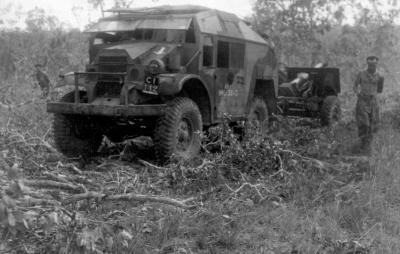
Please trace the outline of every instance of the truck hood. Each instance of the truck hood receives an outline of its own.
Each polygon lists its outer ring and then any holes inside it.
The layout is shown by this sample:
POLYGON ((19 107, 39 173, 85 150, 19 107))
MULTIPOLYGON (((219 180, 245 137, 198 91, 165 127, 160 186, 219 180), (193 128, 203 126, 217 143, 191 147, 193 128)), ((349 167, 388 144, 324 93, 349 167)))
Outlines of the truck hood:
POLYGON ((170 53, 180 45, 178 44, 167 43, 145 42, 135 42, 135 43, 115 45, 102 49, 106 51, 109 50, 125 50, 128 54, 132 60, 140 59, 141 64, 147 65, 151 60, 156 59, 161 59, 170 53))

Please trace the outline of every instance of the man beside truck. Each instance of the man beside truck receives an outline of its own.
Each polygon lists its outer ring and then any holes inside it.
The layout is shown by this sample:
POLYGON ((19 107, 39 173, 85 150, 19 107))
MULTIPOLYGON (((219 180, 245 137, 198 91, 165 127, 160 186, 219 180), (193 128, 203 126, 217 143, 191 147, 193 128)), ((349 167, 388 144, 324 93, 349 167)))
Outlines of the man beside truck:
POLYGON ((379 125, 379 107, 377 95, 383 91, 384 78, 377 70, 377 66, 379 58, 373 55, 367 57, 367 69, 359 72, 356 77, 353 88, 354 91, 357 96, 356 113, 356 118, 358 129, 358 134, 360 141, 359 148, 359 152, 369 155, 371 151, 371 145, 373 138, 373 134, 377 132, 379 125))

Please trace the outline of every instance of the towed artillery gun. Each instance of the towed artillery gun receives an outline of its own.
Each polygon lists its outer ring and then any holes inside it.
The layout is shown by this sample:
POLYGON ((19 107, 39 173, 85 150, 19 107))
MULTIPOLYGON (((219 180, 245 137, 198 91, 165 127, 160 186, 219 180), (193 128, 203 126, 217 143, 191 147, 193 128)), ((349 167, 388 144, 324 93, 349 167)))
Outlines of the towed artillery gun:
POLYGON ((315 66, 307 68, 301 67, 286 67, 280 71, 280 77, 285 80, 292 80, 289 82, 280 82, 278 93, 278 110, 280 114, 305 117, 320 118, 322 126, 330 126, 339 120, 341 112, 338 96, 341 90, 339 68, 326 67, 325 64, 319 64, 315 66))
POLYGON ((173 155, 186 160, 193 158, 200 150, 201 134, 204 129, 224 121, 227 114, 232 122, 254 119, 258 121, 268 120, 268 113, 273 111, 276 100, 278 82, 277 61, 274 53, 268 42, 233 14, 197 6, 162 6, 155 8, 129 9, 111 9, 112 16, 102 18, 86 31, 89 35, 89 61, 84 72, 75 72, 71 74, 69 84, 75 87, 73 91, 64 95, 60 101, 47 103, 47 110, 54 114, 54 138, 57 149, 67 156, 92 155, 98 150, 103 136, 107 136, 111 141, 118 142, 139 136, 152 136, 158 163, 166 163, 173 155))

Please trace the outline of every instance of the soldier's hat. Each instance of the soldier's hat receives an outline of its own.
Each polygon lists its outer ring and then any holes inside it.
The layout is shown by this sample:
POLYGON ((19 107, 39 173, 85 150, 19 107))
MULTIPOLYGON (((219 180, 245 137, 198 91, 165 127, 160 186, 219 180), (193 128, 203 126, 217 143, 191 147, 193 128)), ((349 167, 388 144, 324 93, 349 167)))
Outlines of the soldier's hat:
POLYGON ((367 57, 366 60, 368 61, 372 60, 370 61, 374 60, 379 61, 379 58, 378 57, 374 55, 371 55, 367 57))

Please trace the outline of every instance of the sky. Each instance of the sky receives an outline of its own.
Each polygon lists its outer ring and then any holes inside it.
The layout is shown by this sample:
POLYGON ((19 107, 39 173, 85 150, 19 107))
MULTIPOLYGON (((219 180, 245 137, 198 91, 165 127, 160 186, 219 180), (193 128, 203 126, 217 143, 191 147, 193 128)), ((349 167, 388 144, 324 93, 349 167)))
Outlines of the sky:
MULTIPOLYGON (((86 0, 0 0, 0 8, 4 7, 11 3, 13 4, 13 9, 21 13, 21 17, 28 11, 37 7, 44 9, 46 13, 55 16, 69 28, 78 28, 83 29, 88 22, 96 21, 101 15, 100 10, 95 10, 89 5, 88 5, 86 0)), ((144 7, 151 7, 161 5, 180 5, 185 4, 200 5, 233 13, 243 18, 251 14, 252 12, 252 2, 255 0, 156 0, 134 0, 131 7, 135 8, 144 7)), ((7 13, 0 13, 5 23, 12 17, 7 17, 7 13)), ((19 24, 15 24, 18 26, 23 27, 23 21, 19 24)), ((106 8, 112 6, 106 6, 106 8)))
MULTIPOLYGON (((84 0, 0 0, 0 27, 13 28, 15 27, 24 28, 25 24, 24 22, 27 12, 37 7, 45 10, 46 14, 56 16, 63 24, 65 28, 78 28, 83 30, 88 23, 96 21, 101 15, 100 9, 95 9, 84 0), (12 7, 7 9, 7 6, 12 7)), ((200 5, 229 12, 233 13, 242 18, 252 15, 252 9, 253 3, 257 0, 133 0, 132 8, 151 7, 162 5, 181 5, 185 4, 200 5)), ((388 3, 394 0, 379 0, 381 10, 387 10, 388 3)), ((352 24, 352 10, 348 9, 346 15, 347 19, 346 23, 352 24)), ((105 9, 111 8, 114 0, 105 0, 109 5, 105 9)), ((360 2, 368 6, 368 2, 364 0, 354 0, 354 2, 360 2)), ((394 22, 400 24, 400 18, 394 22)), ((396 8, 400 8, 399 4, 396 8)))

